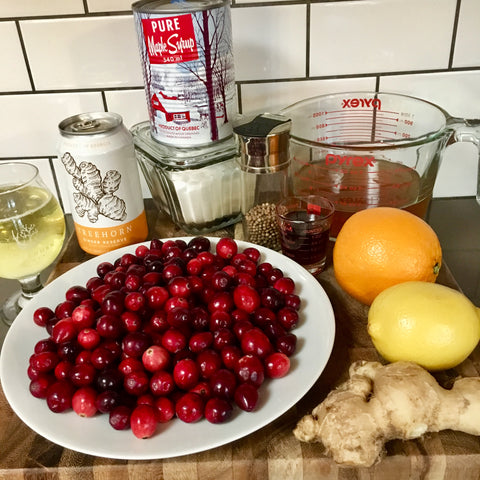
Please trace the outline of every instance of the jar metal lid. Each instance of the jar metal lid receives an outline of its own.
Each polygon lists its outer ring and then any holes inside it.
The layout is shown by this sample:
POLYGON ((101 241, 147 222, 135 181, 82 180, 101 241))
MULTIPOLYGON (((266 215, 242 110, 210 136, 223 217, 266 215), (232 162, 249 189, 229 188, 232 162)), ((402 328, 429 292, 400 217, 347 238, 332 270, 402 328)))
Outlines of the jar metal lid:
POLYGON ((237 140, 241 166, 243 170, 255 173, 272 173, 287 167, 290 161, 289 146, 291 120, 284 116, 265 113, 256 116, 252 119, 238 123, 233 129, 237 140))

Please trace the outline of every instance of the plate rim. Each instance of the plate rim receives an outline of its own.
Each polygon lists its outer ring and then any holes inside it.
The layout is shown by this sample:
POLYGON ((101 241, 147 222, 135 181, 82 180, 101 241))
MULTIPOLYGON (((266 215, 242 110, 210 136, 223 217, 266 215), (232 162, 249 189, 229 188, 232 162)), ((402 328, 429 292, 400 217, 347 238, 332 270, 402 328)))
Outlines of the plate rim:
MULTIPOLYGON (((0 380, 4 394, 10 406, 15 413, 25 424, 39 435, 62 447, 85 454, 114 459, 127 460, 148 460, 173 458, 205 451, 225 445, 254 433, 280 417, 305 396, 322 374, 331 356, 334 344, 336 329, 335 316, 331 302, 323 286, 308 271, 292 260, 273 250, 242 240, 235 239, 240 251, 252 246, 259 249, 262 255, 262 261, 268 261, 271 256, 281 258, 282 270, 294 270, 296 274, 303 276, 301 287, 305 288, 304 280, 309 280, 322 299, 321 305, 323 309, 321 325, 327 332, 321 332, 328 335, 321 361, 315 372, 301 388, 301 394, 296 396, 294 401, 290 400, 279 408, 277 413, 267 415, 267 420, 262 419, 262 408, 254 412, 238 412, 237 417, 251 418, 255 415, 260 416, 258 426, 241 431, 239 435, 228 435, 206 443, 198 448, 192 447, 165 454, 158 452, 145 453, 133 451, 129 453, 123 452, 117 454, 107 448, 101 451, 73 443, 56 438, 50 432, 38 427, 37 422, 18 405, 19 401, 11 382, 12 376, 8 371, 7 361, 11 358, 5 358, 14 342, 20 334, 20 328, 29 321, 37 333, 37 341, 46 336, 45 329, 36 327, 31 318, 34 309, 40 306, 39 302, 58 286, 71 278, 75 272, 81 271, 81 280, 77 284, 84 284, 88 277, 88 268, 110 258, 114 260, 125 253, 131 253, 139 245, 150 245, 150 240, 123 247, 89 259, 65 272, 50 282, 31 303, 19 315, 20 322, 14 323, 7 333, 0 354, 0 380)), ((206 426, 207 430, 214 426, 216 431, 229 425, 235 418, 224 424, 212 425, 203 418, 203 423, 191 424, 175 423, 182 426, 182 431, 187 425, 192 432, 198 430, 198 425, 206 426)), ((129 434, 133 442, 151 442, 153 438, 146 440, 136 439, 130 430, 116 432, 107 422, 106 426, 119 436, 129 434)), ((25 394, 30 396, 29 401, 46 402, 30 395, 28 388, 29 380, 25 369, 23 382, 27 387, 25 394)), ((69 415, 77 426, 79 420, 83 422, 90 419, 81 419, 71 410, 60 415, 69 415)), ((196 236, 178 236, 180 237, 163 238, 159 240, 190 240, 196 236)), ((207 237, 213 247, 221 237, 207 237)), ((307 299, 302 299, 301 313, 308 307, 303 304, 307 299)), ((296 352, 292 358, 296 360, 301 353, 296 352)), ((306 320, 304 317, 303 322, 294 332, 303 326, 306 320)), ((47 411, 47 415, 55 415, 59 415, 47 411)), ((33 344, 29 352, 33 354, 33 344)), ((97 417, 106 417, 106 413, 97 417)), ((62 296, 66 290, 62 290, 62 296)), ((25 365, 28 365, 28 357, 25 365)), ((45 403, 44 408, 48 408, 45 403)))

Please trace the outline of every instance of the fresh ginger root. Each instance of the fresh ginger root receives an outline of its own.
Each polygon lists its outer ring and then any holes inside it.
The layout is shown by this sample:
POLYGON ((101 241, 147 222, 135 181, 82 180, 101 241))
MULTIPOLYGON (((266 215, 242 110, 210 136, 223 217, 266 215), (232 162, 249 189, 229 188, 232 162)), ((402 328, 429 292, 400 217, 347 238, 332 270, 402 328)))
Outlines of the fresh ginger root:
POLYGON ((452 388, 448 390, 441 387, 430 373, 415 363, 407 362, 396 362, 384 366, 377 362, 356 362, 351 365, 349 373, 350 378, 327 396, 325 400, 314 409, 311 415, 304 416, 298 423, 293 433, 297 439, 306 442, 321 442, 329 453, 338 464, 369 467, 378 461, 384 452, 385 443, 394 439, 406 440, 420 437, 427 432, 437 432, 447 429, 456 430, 480 436, 480 377, 472 377, 457 379, 452 388))

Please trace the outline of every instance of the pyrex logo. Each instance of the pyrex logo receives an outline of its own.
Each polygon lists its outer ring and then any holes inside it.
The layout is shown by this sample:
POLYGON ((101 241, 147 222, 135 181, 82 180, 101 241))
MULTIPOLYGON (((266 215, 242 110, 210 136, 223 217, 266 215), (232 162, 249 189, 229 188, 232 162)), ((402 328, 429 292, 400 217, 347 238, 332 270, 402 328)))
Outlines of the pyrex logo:
POLYGON ((343 99, 342 108, 356 108, 360 107, 375 108, 381 109, 381 100, 377 98, 354 98, 352 99, 343 99))
POLYGON ((326 165, 331 165, 335 164, 342 165, 365 166, 369 166, 373 167, 375 162, 374 157, 370 156, 353 156, 345 155, 345 156, 333 154, 327 154, 325 160, 326 165))

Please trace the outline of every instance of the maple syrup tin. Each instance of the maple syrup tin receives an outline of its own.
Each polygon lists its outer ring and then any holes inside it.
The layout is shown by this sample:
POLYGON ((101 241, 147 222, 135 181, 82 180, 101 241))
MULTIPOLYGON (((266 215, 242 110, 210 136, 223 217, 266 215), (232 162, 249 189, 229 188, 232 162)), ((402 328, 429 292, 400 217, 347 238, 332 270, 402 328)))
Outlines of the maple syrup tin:
POLYGON ((80 247, 86 252, 96 256, 120 247, 143 241, 147 238, 148 230, 137 164, 135 156, 132 136, 123 123, 121 116, 113 113, 100 112, 79 114, 63 120, 59 125, 61 137, 59 144, 59 157, 69 193, 69 199, 76 233, 80 247))
POLYGON ((144 0, 132 4, 139 45, 152 138, 159 142, 176 147, 200 146, 230 137, 233 132, 231 121, 236 112, 236 104, 230 4, 227 0, 144 0))

